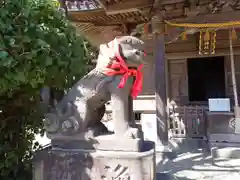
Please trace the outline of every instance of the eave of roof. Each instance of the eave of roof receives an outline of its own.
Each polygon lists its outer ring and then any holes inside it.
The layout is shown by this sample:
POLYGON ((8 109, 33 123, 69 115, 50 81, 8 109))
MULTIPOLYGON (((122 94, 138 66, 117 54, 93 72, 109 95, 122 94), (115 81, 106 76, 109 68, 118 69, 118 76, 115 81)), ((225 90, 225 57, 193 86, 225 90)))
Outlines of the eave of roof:
MULTIPOLYGON (((104 41, 101 39, 104 33, 112 32, 110 30, 119 27, 123 27, 127 24, 140 24, 148 22, 153 14, 152 7, 152 3, 147 4, 146 7, 137 8, 137 9, 133 10, 132 7, 124 7, 133 11, 119 11, 119 13, 116 13, 118 9, 116 7, 121 4, 121 9, 130 2, 136 2, 132 0, 94 0, 98 2, 98 7, 100 3, 103 7, 101 8, 82 11, 69 11, 68 15, 70 19, 77 27, 78 31, 89 39, 94 45, 98 45, 104 41), (115 13, 107 13, 110 8, 115 9, 115 13)), ((184 0, 162 0, 156 5, 155 3, 155 13, 163 15, 165 19, 170 20, 181 22, 187 21, 190 22, 195 22, 195 19, 201 19, 201 21, 205 21, 201 17, 201 15, 216 13, 218 14, 219 11, 223 11, 231 14, 232 9, 239 10, 240 2, 227 7, 228 6, 223 6, 223 10, 221 4, 213 2, 212 0, 207 0, 191 1, 192 3, 188 3, 184 0), (194 4, 195 1, 198 4, 194 4)), ((142 4, 144 2, 155 2, 152 0, 141 0, 142 4)))

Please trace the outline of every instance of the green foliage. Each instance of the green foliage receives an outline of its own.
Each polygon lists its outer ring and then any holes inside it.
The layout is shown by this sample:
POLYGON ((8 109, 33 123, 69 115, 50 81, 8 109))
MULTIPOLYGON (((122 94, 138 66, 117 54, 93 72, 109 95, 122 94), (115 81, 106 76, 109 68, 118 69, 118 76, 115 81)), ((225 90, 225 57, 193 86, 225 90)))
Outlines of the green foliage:
MULTIPOLYGON (((87 49, 88 43, 82 38, 76 35, 75 30, 65 18, 63 14, 56 9, 50 0, 0 0, 0 179, 9 180, 26 180, 31 179, 31 172, 28 171, 31 167, 30 161, 32 156, 32 143, 34 138, 34 134, 39 133, 42 127, 42 115, 38 110, 40 89, 45 85, 61 89, 69 88, 74 82, 74 79, 79 79, 86 71, 86 67, 89 57, 87 49)), ((36 143, 35 148, 39 147, 36 143)))

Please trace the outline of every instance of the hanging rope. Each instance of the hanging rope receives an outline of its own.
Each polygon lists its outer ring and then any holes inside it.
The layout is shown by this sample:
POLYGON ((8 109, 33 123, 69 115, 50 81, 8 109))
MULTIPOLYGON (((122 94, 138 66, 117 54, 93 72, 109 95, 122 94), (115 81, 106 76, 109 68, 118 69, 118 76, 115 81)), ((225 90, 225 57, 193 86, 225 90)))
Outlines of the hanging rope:
POLYGON ((202 24, 186 23, 175 23, 165 20, 165 23, 169 25, 170 26, 180 27, 185 28, 223 28, 236 26, 240 26, 240 21, 225 22, 223 23, 208 23, 202 24))

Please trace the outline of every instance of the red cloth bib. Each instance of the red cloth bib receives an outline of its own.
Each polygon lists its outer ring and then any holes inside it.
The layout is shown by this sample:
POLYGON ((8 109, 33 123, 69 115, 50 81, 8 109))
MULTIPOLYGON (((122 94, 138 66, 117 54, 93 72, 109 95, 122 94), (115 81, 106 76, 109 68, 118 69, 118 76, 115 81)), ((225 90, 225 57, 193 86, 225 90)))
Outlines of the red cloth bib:
POLYGON ((110 76, 117 75, 123 75, 120 82, 118 86, 118 88, 123 88, 125 85, 130 75, 131 76, 135 77, 135 79, 131 90, 131 94, 134 100, 136 98, 141 91, 142 89, 143 79, 143 75, 141 71, 143 64, 142 64, 136 69, 129 69, 119 52, 119 45, 116 39, 113 41, 112 41, 110 45, 113 46, 115 53, 115 62, 107 67, 110 70, 107 70, 103 73, 110 76))

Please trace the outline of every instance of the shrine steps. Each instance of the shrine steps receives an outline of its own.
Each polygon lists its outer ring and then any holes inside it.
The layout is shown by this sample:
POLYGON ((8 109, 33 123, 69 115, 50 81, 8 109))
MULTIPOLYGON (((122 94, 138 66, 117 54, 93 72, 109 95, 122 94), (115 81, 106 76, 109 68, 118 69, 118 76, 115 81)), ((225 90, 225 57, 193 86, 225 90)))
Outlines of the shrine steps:
POLYGON ((240 159, 240 135, 238 134, 211 134, 213 135, 209 136, 209 144, 212 158, 232 159, 240 159))
POLYGON ((211 154, 212 158, 230 159, 240 159, 240 143, 224 143, 220 142, 222 143, 211 143, 211 154))

